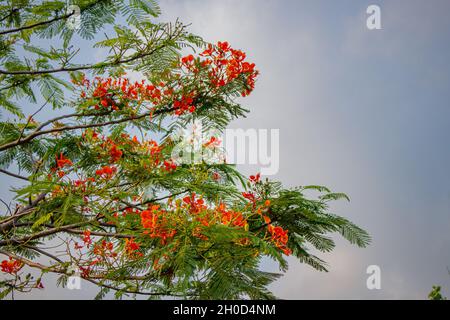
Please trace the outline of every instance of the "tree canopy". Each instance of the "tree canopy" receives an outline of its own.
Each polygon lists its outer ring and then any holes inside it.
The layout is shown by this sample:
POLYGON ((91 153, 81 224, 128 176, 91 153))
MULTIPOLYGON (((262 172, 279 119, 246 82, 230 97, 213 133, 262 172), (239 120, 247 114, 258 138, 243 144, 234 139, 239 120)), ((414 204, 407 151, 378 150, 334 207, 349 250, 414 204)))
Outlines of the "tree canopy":
MULTIPOLYGON (((171 296, 198 299, 275 298, 267 286, 282 274, 261 271, 260 263, 264 256, 278 261, 281 272, 287 269, 286 256, 290 255, 320 271, 327 271, 326 263, 313 253, 333 251, 335 244, 330 234, 337 233, 353 244, 364 248, 370 241, 369 235, 350 221, 329 211, 329 201, 349 198, 322 186, 304 186, 288 189, 257 174, 246 178, 227 162, 177 163, 171 155, 178 142, 172 133, 199 120, 205 128, 223 131, 232 120, 248 114, 239 101, 253 91, 259 72, 243 51, 231 47, 228 42, 208 43, 188 31, 188 26, 179 21, 168 23, 156 22, 160 12, 157 2, 145 0, 113 1, 78 0, 70 2, 81 10, 79 29, 68 26, 77 13, 67 9, 66 1, 8 1, 0 3, 0 173, 18 179, 0 212, 0 253, 5 259, 1 262, 0 297, 7 297, 14 292, 27 292, 53 285, 44 281, 47 273, 59 274, 57 285, 64 286, 77 269, 81 278, 99 287, 98 299, 113 291, 116 297, 142 295, 155 298, 171 296), (82 51, 87 47, 103 49, 107 54, 101 62, 95 62, 82 51), (141 80, 133 81, 128 78, 129 73, 139 74, 141 80), (307 198, 310 191, 317 191, 318 197, 307 198)), ((203 149, 217 149, 217 137, 211 136, 203 149)))

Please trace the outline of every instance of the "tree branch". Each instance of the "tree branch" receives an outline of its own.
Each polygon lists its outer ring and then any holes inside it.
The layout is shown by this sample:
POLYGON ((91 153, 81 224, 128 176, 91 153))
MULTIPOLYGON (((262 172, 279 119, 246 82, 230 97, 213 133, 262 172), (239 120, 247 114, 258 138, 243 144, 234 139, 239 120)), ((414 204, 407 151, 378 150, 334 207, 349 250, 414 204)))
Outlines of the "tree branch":
MULTIPOLYGON (((125 64, 132 62, 136 60, 144 58, 153 54, 157 51, 165 47, 167 45, 163 44, 147 52, 139 53, 139 52, 125 59, 121 59, 110 62, 104 62, 96 64, 81 66, 67 67, 63 67, 55 69, 43 70, 16 70, 14 71, 0 70, 0 74, 9 75, 32 75, 49 74, 63 72, 69 72, 86 70, 104 68, 110 67, 118 65, 125 64)), ((171 36, 168 40, 172 40, 171 36)))
MULTIPOLYGON (((157 115, 171 112, 175 110, 174 108, 167 108, 154 111, 150 111, 140 115, 127 117, 127 118, 118 119, 105 122, 79 125, 59 127, 41 131, 37 128, 34 132, 23 138, 0 146, 0 151, 6 150, 16 146, 24 144, 39 136, 52 133, 82 129, 90 128, 99 127, 131 121, 138 120, 146 117, 152 115, 157 115)), ((70 117, 74 117, 77 115, 75 114, 68 115, 59 117, 61 119, 70 117)), ((40 128, 52 122, 56 121, 57 118, 47 122, 40 126, 40 128)))
POLYGON ((68 14, 48 20, 39 22, 34 24, 23 26, 17 28, 6 30, 0 31, 0 35, 4 35, 12 33, 20 32, 21 31, 31 29, 49 24, 61 20, 66 19, 70 17, 75 14, 75 11, 71 12, 73 13, 68 14))
POLYGON ((27 181, 28 181, 30 180, 26 177, 22 176, 18 174, 13 173, 6 170, 0 168, 0 172, 16 178, 21 179, 27 181))
POLYGON ((51 229, 39 232, 26 237, 21 238, 17 239, 9 239, 1 241, 0 242, 0 247, 3 246, 14 244, 18 245, 26 243, 32 240, 38 239, 41 238, 71 229, 90 224, 93 221, 87 221, 85 222, 80 222, 51 229))

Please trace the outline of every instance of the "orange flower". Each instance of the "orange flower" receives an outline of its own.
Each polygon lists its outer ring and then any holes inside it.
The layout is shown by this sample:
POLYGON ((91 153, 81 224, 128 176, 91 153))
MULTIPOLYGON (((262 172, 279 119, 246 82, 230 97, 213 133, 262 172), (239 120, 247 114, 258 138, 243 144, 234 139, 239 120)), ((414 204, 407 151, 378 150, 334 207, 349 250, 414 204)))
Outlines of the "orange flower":
POLYGON ((71 160, 65 157, 64 157, 63 153, 60 153, 59 159, 57 156, 56 159, 57 168, 62 168, 66 166, 72 166, 73 164, 71 160))
POLYGON ((282 227, 278 226, 274 227, 274 226, 270 224, 267 229, 271 235, 271 238, 277 248, 278 247, 284 254, 289 255, 293 252, 286 246, 288 241, 288 230, 284 230, 282 227))
POLYGON ((23 267, 23 263, 10 257, 9 260, 3 260, 1 263, 1 268, 2 272, 13 274, 15 274, 23 267))
POLYGON ((153 205, 147 210, 143 210, 141 213, 141 223, 143 228, 146 229, 143 233, 148 234, 153 238, 160 238, 162 244, 166 244, 168 239, 173 238, 176 233, 176 229, 171 229, 168 225, 167 220, 164 216, 164 211, 160 210, 158 205, 153 205))
POLYGON ((122 151, 118 149, 116 145, 113 145, 110 149, 109 154, 110 152, 111 162, 116 162, 122 157, 123 153, 122 151))
POLYGON ((109 179, 116 173, 117 169, 116 167, 106 166, 105 166, 101 169, 96 170, 96 175, 100 176, 104 178, 109 179))
POLYGON ((85 230, 83 233, 83 242, 87 245, 89 246, 92 242, 90 235, 91 235, 91 231, 89 230, 85 230))
POLYGON ((221 143, 220 139, 216 138, 217 137, 212 136, 209 141, 204 144, 203 146, 206 148, 206 147, 210 147, 214 148, 219 147, 221 143))
POLYGON ((134 258, 139 257, 143 255, 140 251, 139 253, 140 245, 140 244, 135 242, 134 238, 130 238, 132 239, 125 239, 125 251, 128 256, 134 258))

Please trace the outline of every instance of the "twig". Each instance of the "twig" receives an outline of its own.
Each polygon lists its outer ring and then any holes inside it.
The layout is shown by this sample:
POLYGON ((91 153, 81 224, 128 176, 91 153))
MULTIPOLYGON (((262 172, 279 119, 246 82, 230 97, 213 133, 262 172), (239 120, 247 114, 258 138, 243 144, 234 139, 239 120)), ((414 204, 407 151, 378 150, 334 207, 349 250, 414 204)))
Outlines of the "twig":
POLYGON ((27 181, 28 181, 30 180, 26 177, 22 176, 18 174, 12 173, 6 170, 0 168, 0 172, 16 178, 21 179, 27 181))

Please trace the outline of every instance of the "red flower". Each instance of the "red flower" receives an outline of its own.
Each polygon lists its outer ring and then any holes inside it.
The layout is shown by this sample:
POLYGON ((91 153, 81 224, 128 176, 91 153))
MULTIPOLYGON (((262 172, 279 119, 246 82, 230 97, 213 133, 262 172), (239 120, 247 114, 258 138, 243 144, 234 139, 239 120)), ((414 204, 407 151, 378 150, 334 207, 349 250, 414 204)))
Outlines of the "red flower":
POLYGON ((286 246, 288 241, 288 230, 284 230, 282 227, 278 226, 274 227, 273 225, 269 224, 267 228, 272 237, 272 240, 275 244, 284 254, 289 255, 293 252, 286 246))
POLYGON ((232 225, 238 227, 244 227, 247 223, 247 222, 243 216, 242 213, 238 212, 230 211, 224 211, 222 215, 222 223, 228 225, 232 225))
POLYGON ((199 55, 204 56, 211 56, 213 54, 214 50, 213 46, 210 43, 208 46, 208 49, 207 49, 199 55))
POLYGON ((256 200, 255 195, 253 193, 249 192, 243 192, 242 194, 244 198, 245 198, 253 202, 257 201, 256 200))
POLYGON ((104 99, 102 99, 100 103, 101 103, 102 106, 107 107, 108 107, 109 103, 108 104, 108 100, 104 99))
POLYGON ((44 289, 44 285, 42 283, 40 279, 36 284, 36 288, 40 289, 44 289))
POLYGON ((213 136, 214 137, 211 137, 209 141, 204 144, 205 149, 206 147, 210 147, 210 146, 214 148, 220 146, 221 142, 220 139, 217 138, 213 136))
POLYGON ((62 168, 66 166, 70 166, 73 165, 72 161, 69 159, 65 157, 64 157, 63 153, 60 153, 59 159, 57 156, 56 159, 57 168, 62 168))
POLYGON ((230 50, 230 46, 228 42, 224 41, 226 42, 218 42, 217 47, 218 45, 219 49, 226 52, 230 50))
POLYGON ((196 107, 192 104, 194 103, 194 99, 192 95, 184 95, 180 98, 182 99, 177 99, 173 101, 173 106, 175 110, 175 115, 181 115, 188 111, 192 114, 196 109, 196 107))
POLYGON ((115 173, 116 173, 117 169, 116 167, 106 166, 105 165, 102 169, 96 170, 96 175, 100 176, 107 179, 111 178, 115 173))
POLYGON ((172 160, 168 161, 164 161, 164 170, 170 172, 176 170, 177 166, 172 160))
POLYGON ((252 183, 256 183, 260 181, 260 173, 259 173, 255 175, 251 175, 249 178, 252 183))
POLYGON ((110 150, 109 152, 111 157, 111 162, 116 162, 122 157, 123 153, 122 151, 118 149, 116 145, 113 145, 110 150))
POLYGON ((133 257, 139 257, 143 255, 141 252, 138 252, 140 248, 140 244, 135 242, 134 238, 130 238, 132 239, 125 239, 125 251, 128 256, 133 257))
POLYGON ((89 230, 85 230, 83 233, 83 242, 87 245, 89 246, 92 242, 92 240, 90 236, 91 235, 91 231, 89 230))
POLYGON ((9 260, 3 260, 1 263, 1 268, 2 272, 13 274, 15 274, 23 267, 23 263, 10 257, 9 260))
POLYGON ((194 58, 192 54, 191 54, 187 56, 186 56, 181 59, 182 63, 186 65, 192 62, 193 62, 194 58))
POLYGON ((172 238, 176 235, 176 230, 171 228, 167 225, 167 221, 164 215, 164 211, 160 210, 158 205, 152 205, 149 210, 145 210, 141 212, 141 223, 143 228, 146 229, 143 234, 149 234, 153 238, 160 238, 162 244, 166 244, 168 239, 172 238))

